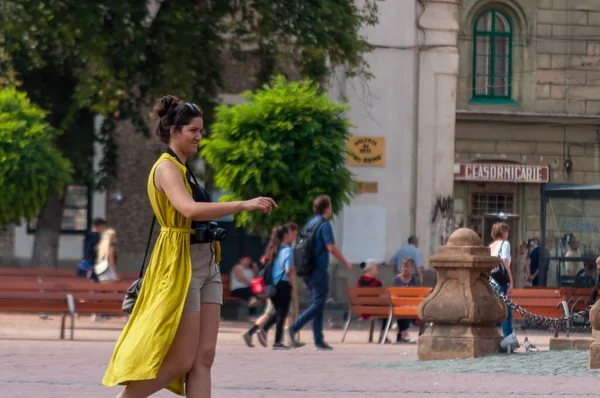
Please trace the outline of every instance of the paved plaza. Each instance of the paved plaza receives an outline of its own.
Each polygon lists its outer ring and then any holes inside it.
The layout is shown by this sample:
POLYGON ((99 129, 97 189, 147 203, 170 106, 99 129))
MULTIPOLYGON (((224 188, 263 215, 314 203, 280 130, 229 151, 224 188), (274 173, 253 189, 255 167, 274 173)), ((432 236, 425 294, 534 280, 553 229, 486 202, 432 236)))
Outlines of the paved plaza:
MULTIPOLYGON (((340 344, 341 330, 327 330, 327 339, 336 349, 332 352, 315 352, 310 345, 290 352, 273 351, 259 346, 249 350, 238 336, 247 324, 224 322, 221 328, 215 366, 213 372, 213 397, 220 398, 285 398, 366 397, 371 398, 406 397, 490 397, 600 397, 600 372, 587 370, 587 351, 547 352, 550 334, 543 332, 520 332, 520 338, 527 336, 542 350, 536 353, 518 353, 507 357, 503 355, 472 360, 417 362, 416 345, 379 345, 366 343, 368 332, 359 325, 349 335, 346 343, 340 344)), ((58 341, 58 317, 42 320, 34 316, 12 316, 0 315, 0 398, 39 398, 100 398, 116 396, 120 388, 109 389, 101 386, 101 379, 123 322, 121 318, 99 323, 83 318, 77 319, 76 341, 58 341)), ((155 397, 176 397, 164 390, 155 397)), ((301 333, 303 341, 311 338, 308 330, 301 333)))

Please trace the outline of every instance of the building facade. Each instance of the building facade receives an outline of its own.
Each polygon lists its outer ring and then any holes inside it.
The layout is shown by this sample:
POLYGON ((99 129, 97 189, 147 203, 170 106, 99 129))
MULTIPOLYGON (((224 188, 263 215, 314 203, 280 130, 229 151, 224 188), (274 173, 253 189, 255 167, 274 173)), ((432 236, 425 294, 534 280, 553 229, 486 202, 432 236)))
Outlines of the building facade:
MULTIPOLYGON (((454 196, 454 212, 461 223, 479 232, 488 243, 490 226, 500 213, 505 213, 512 228, 513 255, 517 244, 540 235, 540 187, 546 182, 584 184, 599 184, 600 178, 600 2, 589 0, 463 0, 460 10, 460 27, 459 40, 460 62, 457 97, 454 196)), ((557 223, 549 222, 549 234, 557 237, 578 231, 563 231, 557 223)), ((561 216, 560 211, 547 218, 561 216)))

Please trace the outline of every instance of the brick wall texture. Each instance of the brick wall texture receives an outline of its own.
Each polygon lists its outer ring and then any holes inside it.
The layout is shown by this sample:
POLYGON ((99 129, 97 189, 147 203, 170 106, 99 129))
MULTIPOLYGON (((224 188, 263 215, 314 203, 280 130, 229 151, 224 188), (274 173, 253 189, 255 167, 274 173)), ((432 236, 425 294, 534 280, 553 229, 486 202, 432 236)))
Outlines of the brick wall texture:
POLYGON ((590 0, 540 0, 538 3, 535 44, 536 62, 536 110, 540 111, 576 114, 598 115, 600 111, 600 34, 600 1, 590 0))

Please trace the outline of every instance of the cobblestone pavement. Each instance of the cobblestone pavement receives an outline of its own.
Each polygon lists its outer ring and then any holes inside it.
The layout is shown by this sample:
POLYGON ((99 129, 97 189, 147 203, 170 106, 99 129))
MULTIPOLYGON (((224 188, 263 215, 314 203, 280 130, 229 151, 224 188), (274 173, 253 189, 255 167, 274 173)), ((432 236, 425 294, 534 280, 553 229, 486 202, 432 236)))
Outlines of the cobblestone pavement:
MULTIPOLYGON (((350 332, 346 344, 340 344, 341 330, 330 330, 325 334, 336 349, 332 352, 315 352, 310 345, 291 352, 274 351, 260 347, 249 349, 243 345, 239 335, 247 324, 222 323, 216 361, 213 372, 213 398, 273 398, 283 396, 287 398, 321 398, 362 397, 368 394, 369 398, 412 397, 416 398, 477 397, 599 397, 597 373, 587 370, 587 352, 545 352, 492 357, 470 360, 417 362, 415 345, 386 345, 366 344, 367 331, 358 327, 350 332), (492 369, 502 369, 503 375, 494 374, 492 369)), ((45 398, 100 398, 116 396, 120 388, 107 389, 100 382, 117 337, 125 321, 117 319, 95 324, 86 318, 77 319, 76 341, 58 341, 58 318, 44 321, 32 316, 0 316, 0 398, 40 397, 45 398)), ((543 332, 527 332, 527 336, 542 350, 546 349, 550 335, 543 332)), ((164 391, 154 395, 160 398, 176 396, 164 391)), ((302 340, 309 340, 310 333, 308 329, 301 334, 302 340)))

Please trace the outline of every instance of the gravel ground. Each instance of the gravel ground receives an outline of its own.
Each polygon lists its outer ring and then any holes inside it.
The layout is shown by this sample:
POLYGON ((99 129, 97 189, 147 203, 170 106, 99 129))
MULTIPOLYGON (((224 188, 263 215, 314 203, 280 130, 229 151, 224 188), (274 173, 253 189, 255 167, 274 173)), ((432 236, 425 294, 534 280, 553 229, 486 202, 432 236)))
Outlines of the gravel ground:
POLYGON ((588 370, 589 351, 539 351, 541 352, 517 353, 511 355, 501 354, 486 357, 471 359, 412 362, 374 363, 359 364, 358 367, 418 371, 453 373, 479 373, 508 374, 538 376, 577 376, 600 377, 600 370, 588 370))

